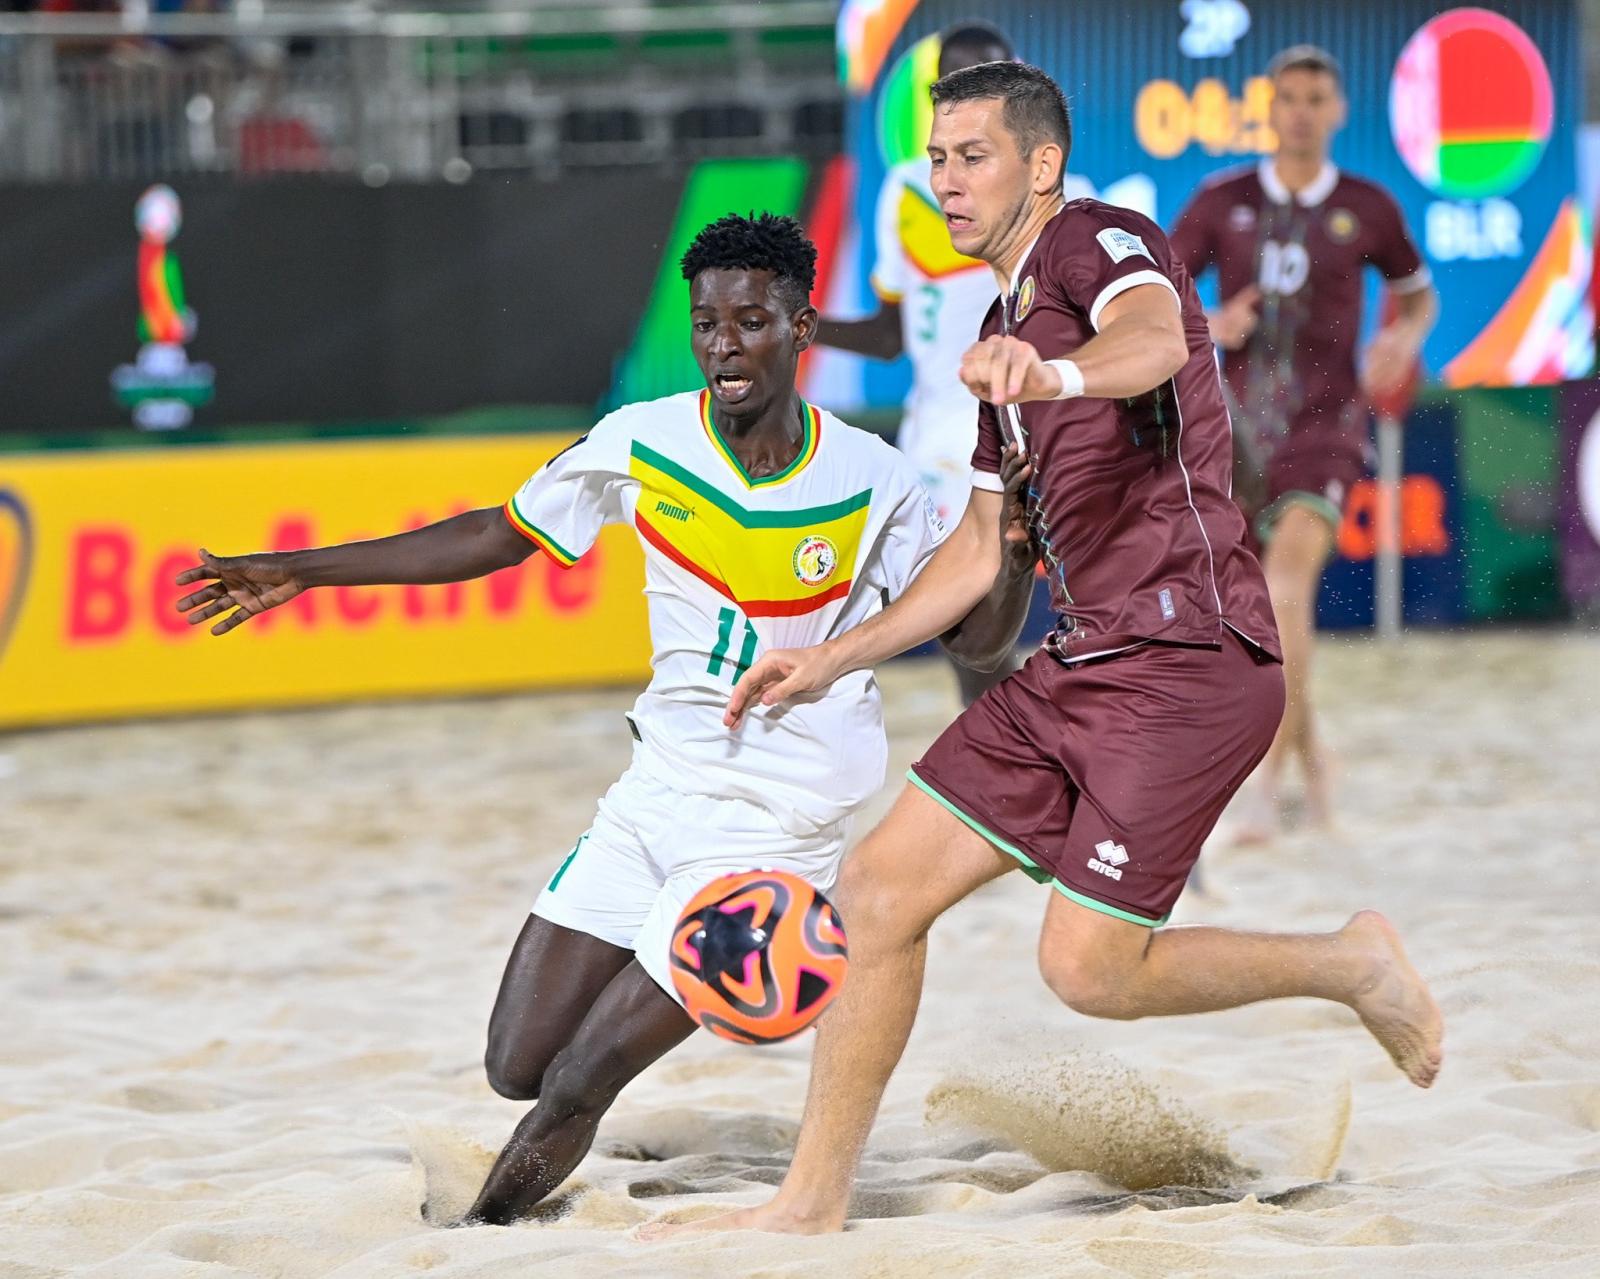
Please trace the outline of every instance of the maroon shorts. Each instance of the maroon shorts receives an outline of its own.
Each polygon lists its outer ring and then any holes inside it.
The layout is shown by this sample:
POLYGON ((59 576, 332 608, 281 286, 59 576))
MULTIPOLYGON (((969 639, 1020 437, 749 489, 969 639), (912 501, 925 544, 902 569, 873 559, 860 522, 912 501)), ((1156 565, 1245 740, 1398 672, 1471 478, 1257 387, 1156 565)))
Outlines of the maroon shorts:
POLYGON ((910 780, 1000 849, 1018 859, 1031 876, 1083 905, 1145 926, 1159 925, 1170 912, 1209 833, 1229 800, 1268 750, 1284 707, 1284 687, 1281 665, 1228 632, 1220 649, 1152 643, 1114 656, 1066 667, 1042 651, 963 712, 911 769, 910 780))
POLYGON ((1308 426, 1294 431, 1274 448, 1265 464, 1264 503, 1254 519, 1254 532, 1263 543, 1270 538, 1272 526, 1289 505, 1303 504, 1325 517, 1337 532, 1348 495, 1368 471, 1367 447, 1362 437, 1339 425, 1323 427, 1308 426))

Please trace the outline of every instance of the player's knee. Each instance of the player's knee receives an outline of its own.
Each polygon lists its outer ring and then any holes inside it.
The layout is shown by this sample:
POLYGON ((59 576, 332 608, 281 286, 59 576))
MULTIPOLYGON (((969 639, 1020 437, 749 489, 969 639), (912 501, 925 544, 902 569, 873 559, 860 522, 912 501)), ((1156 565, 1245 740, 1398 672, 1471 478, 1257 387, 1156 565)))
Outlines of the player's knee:
POLYGON ((868 859, 857 856, 849 859, 843 867, 834 897, 850 942, 852 961, 866 960, 874 952, 889 950, 914 943, 922 931, 906 909, 904 895, 895 891, 882 875, 874 873, 868 859))
POLYGON ((533 1060, 526 1054, 508 1050, 507 1046, 491 1038, 485 1054, 485 1072, 490 1087, 499 1095, 509 1100, 532 1101, 539 1097, 541 1082, 546 1062, 542 1059, 533 1060))
POLYGON ((1039 967, 1041 975, 1052 992, 1070 1008, 1081 1015, 1110 1019, 1132 1020, 1140 1015, 1129 996, 1128 983, 1114 965, 1091 953, 1058 946, 1040 948, 1039 967))

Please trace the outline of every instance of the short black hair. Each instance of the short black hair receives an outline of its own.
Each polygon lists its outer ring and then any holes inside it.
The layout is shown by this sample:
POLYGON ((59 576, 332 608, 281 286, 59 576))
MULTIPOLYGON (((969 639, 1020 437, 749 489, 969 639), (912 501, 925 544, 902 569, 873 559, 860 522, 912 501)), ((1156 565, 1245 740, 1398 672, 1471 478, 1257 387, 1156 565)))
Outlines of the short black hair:
POLYGON ((994 48, 1002 50, 1006 59, 1014 57, 1014 50, 1007 36, 997 27, 987 22, 976 20, 968 20, 947 28, 940 33, 940 52, 953 48, 964 48, 979 52, 994 48))
POLYGON ((1267 78, 1274 81, 1283 73, 1292 70, 1303 70, 1330 74, 1342 93, 1344 84, 1342 69, 1337 59, 1325 49, 1311 44, 1298 44, 1283 50, 1273 57, 1267 66, 1267 78))
POLYGON ((999 61, 980 64, 952 72, 936 81, 929 90, 935 109, 943 105, 985 99, 1000 99, 1003 103, 1002 122, 1015 139, 1022 154, 1027 157, 1040 145, 1053 141, 1062 148, 1063 162, 1070 153, 1072 133, 1069 106, 1059 86, 1047 73, 1032 65, 1014 61, 999 61))
POLYGON ((702 271, 716 269, 771 270, 781 298, 792 313, 807 305, 815 280, 816 249, 799 222, 791 217, 769 213, 752 214, 747 217, 731 213, 707 225, 696 235, 681 260, 682 277, 691 283, 702 271))

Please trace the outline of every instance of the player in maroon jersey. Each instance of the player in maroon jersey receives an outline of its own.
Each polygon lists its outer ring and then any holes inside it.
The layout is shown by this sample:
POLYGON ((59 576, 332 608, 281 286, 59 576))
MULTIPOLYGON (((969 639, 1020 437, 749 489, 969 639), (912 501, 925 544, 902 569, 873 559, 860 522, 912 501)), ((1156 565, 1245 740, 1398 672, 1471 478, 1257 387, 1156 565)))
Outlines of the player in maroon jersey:
POLYGON ((1070 147, 1070 121, 1062 92, 1043 71, 1018 63, 988 63, 951 74, 934 85, 933 185, 958 250, 989 262, 1003 290, 963 363, 963 380, 982 401, 973 493, 963 520, 906 594, 866 623, 815 648, 766 652, 744 676, 728 705, 730 727, 756 698, 770 706, 968 624, 969 610, 1011 588, 1006 547, 1023 541, 1046 562, 1060 621, 1044 648, 962 714, 918 763, 889 817, 846 859, 837 897, 851 940, 851 977, 820 1026, 806 1111, 791 1170, 772 1203, 679 1230, 750 1228, 813 1233, 842 1228, 859 1153, 916 1015, 929 926, 977 887, 1016 867, 1052 888, 1038 952, 1043 979, 1075 1011, 1115 1019, 1203 1012, 1284 996, 1318 996, 1352 1007, 1413 1083, 1428 1087, 1441 1065, 1442 1018, 1383 917, 1363 911, 1330 935, 1251 933, 1208 927, 1161 928, 1220 809, 1270 746, 1282 709, 1283 685, 1267 589, 1229 490, 1230 433, 1206 319, 1187 273, 1154 222, 1093 200, 1062 201, 1060 175, 1070 147))
POLYGON ((1329 160, 1330 141, 1346 119, 1340 67, 1329 53, 1303 44, 1281 52, 1268 67, 1275 91, 1270 120, 1279 138, 1277 154, 1250 168, 1225 173, 1204 185, 1178 219, 1170 243, 1192 278, 1215 266, 1222 303, 1209 317, 1211 335, 1224 351, 1224 372, 1239 412, 1235 423, 1241 460, 1235 497, 1255 524, 1283 649, 1287 698, 1282 726, 1261 770, 1261 785, 1241 840, 1265 840, 1276 830, 1279 787, 1291 758, 1302 768, 1310 817, 1321 826, 1330 820, 1327 766, 1314 726, 1309 691, 1316 595, 1349 491, 1366 470, 1366 396, 1392 388, 1405 378, 1437 313, 1430 277, 1391 195, 1372 182, 1341 172, 1329 160), (1357 346, 1362 320, 1363 266, 1376 266, 1396 300, 1396 317, 1378 333, 1359 360, 1357 346))

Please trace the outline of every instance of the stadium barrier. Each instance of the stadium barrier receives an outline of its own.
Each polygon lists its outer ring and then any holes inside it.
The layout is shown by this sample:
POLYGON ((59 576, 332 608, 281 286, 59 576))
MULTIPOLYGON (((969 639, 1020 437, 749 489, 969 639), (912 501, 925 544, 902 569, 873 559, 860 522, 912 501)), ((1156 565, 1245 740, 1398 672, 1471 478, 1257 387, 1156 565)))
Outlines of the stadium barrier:
POLYGON ((256 178, 309 173, 356 176, 367 182, 463 182, 475 172, 524 171, 548 178, 596 166, 673 164, 717 154, 830 154, 839 146, 843 111, 832 55, 835 5, 824 0, 782 0, 656 5, 630 0, 590 0, 469 12, 375 12, 371 6, 333 5, 246 14, 133 13, 0 15, 0 182, 73 182, 225 174, 256 178))

